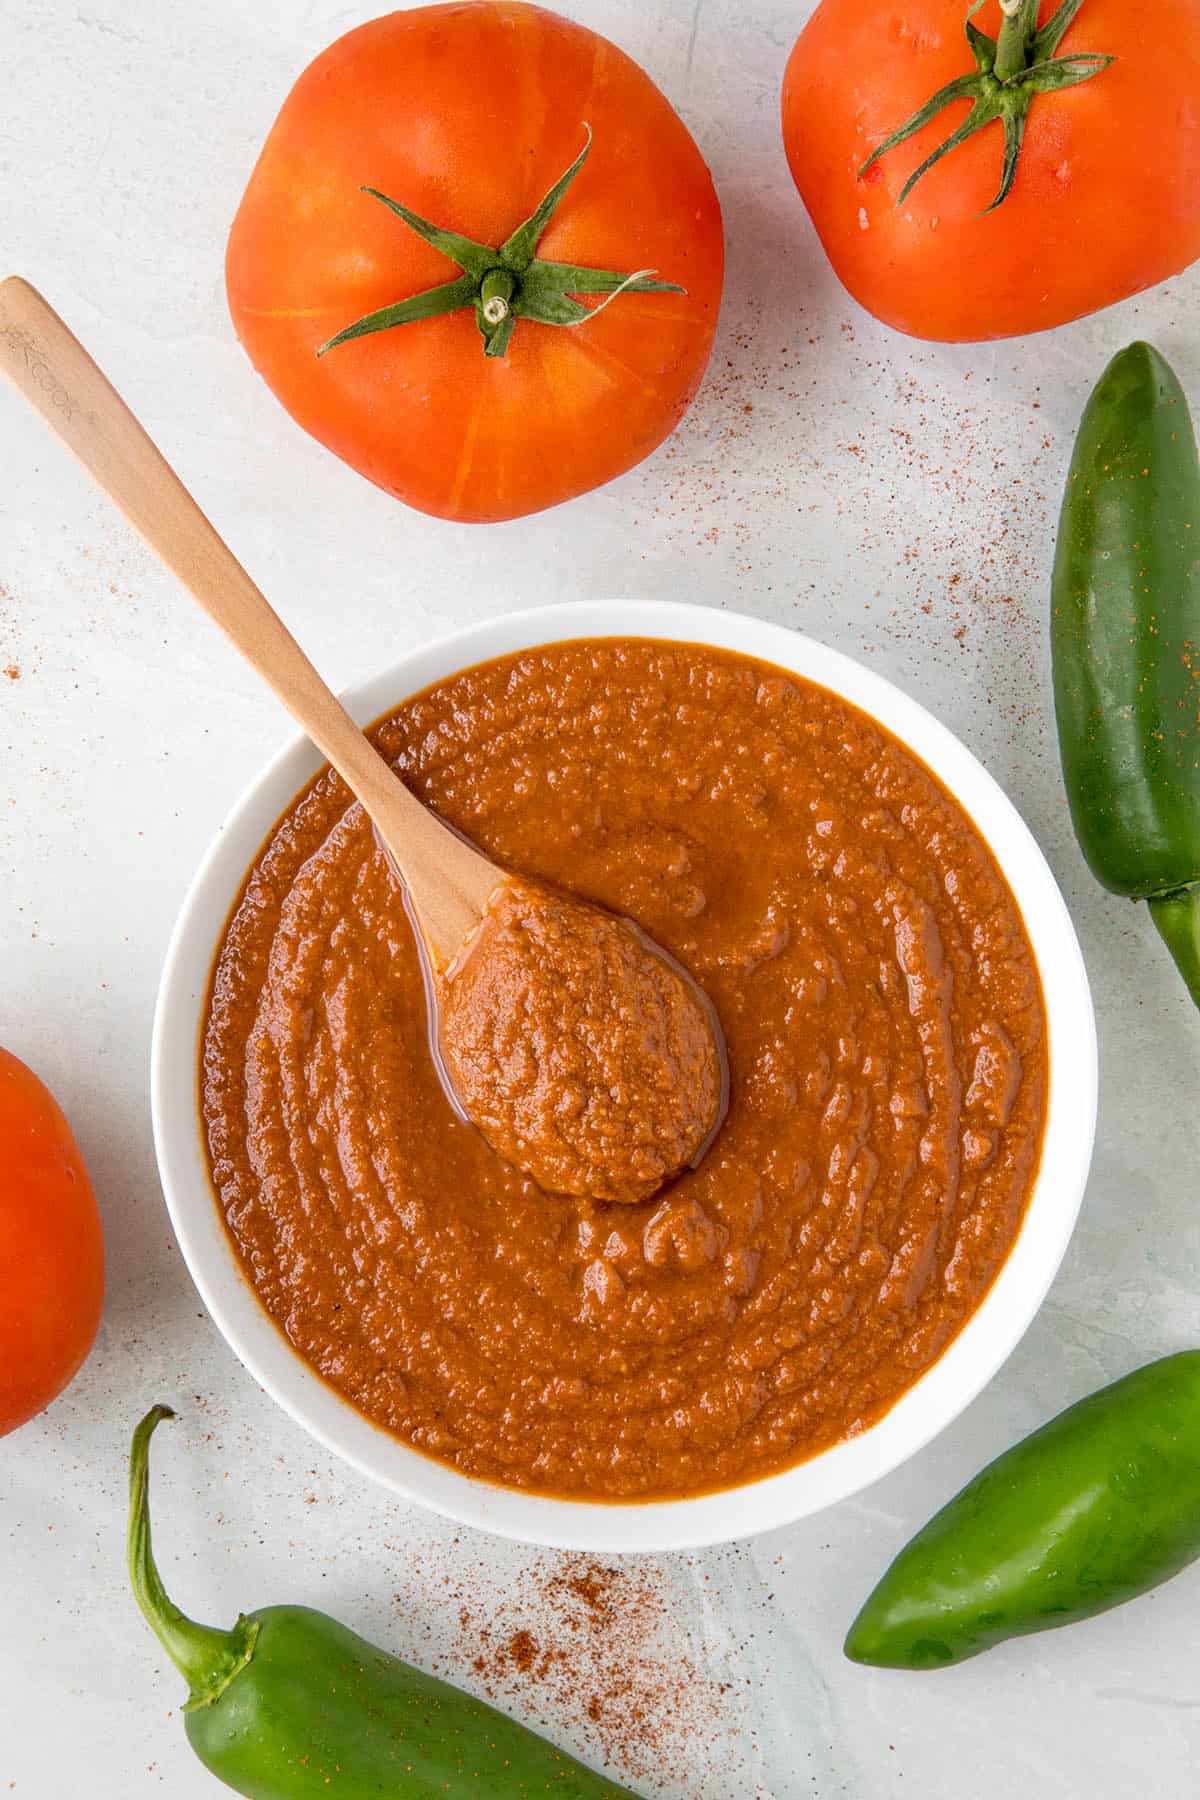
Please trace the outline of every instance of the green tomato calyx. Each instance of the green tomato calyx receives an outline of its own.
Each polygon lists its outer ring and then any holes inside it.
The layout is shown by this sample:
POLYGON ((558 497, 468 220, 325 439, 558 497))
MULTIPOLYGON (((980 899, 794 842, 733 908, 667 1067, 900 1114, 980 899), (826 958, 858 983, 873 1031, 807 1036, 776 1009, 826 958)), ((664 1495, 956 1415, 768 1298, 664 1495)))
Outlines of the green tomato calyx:
POLYGON ((412 230, 454 262, 462 272, 458 278, 375 311, 347 326, 317 350, 318 357, 346 342, 398 326, 467 308, 473 308, 487 357, 504 356, 518 318, 549 325, 573 328, 586 323, 625 292, 687 292, 677 284, 656 279, 653 268, 626 273, 536 259, 536 248, 565 194, 585 163, 592 144, 591 127, 585 124, 586 142, 577 158, 546 194, 535 211, 498 247, 491 247, 435 225, 372 187, 362 190, 384 204, 412 230), (582 294, 605 294, 599 306, 587 308, 575 297, 582 294))
POLYGON ((896 201, 901 206, 922 177, 941 159, 987 125, 1000 121, 1004 130, 1004 148, 1000 187, 985 212, 993 211, 1007 198, 1015 179, 1029 110, 1035 97, 1087 82, 1116 60, 1110 54, 1086 53, 1057 57, 1059 44, 1080 10, 1084 0, 1064 0, 1044 26, 1037 30, 1038 0, 999 0, 1004 21, 996 39, 974 26, 973 19, 983 0, 976 0, 967 13, 965 31, 976 65, 975 70, 949 82, 880 144, 858 171, 860 181, 879 159, 930 124, 945 107, 958 100, 969 99, 972 107, 960 124, 909 176, 896 201))

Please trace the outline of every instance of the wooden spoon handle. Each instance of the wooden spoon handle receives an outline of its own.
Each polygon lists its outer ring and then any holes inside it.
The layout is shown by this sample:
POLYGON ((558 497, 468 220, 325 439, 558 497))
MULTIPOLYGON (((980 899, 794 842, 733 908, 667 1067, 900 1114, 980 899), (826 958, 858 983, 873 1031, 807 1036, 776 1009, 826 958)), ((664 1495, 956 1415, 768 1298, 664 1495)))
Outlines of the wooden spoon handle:
POLYGON ((17 276, 0 282, 0 368, 279 697, 370 814, 412 893, 424 931, 439 962, 453 955, 500 875, 416 801, 360 731, 113 387, 58 315, 32 286, 17 276))

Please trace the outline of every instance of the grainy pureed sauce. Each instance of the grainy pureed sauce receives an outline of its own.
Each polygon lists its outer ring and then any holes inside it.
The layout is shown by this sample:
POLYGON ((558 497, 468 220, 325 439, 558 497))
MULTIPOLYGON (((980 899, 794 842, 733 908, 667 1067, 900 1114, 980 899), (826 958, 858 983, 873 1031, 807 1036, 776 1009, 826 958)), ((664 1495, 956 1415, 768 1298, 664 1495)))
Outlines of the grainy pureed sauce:
POLYGON ((795 1462, 873 1422, 937 1357, 977 1305, 1011 1248, 1037 1164, 1046 1086, 1043 1004, 1018 907, 978 832, 933 776, 886 732, 830 693, 767 665, 697 646, 614 640, 553 645, 469 670, 411 700, 377 728, 376 739, 418 794, 501 863, 624 913, 682 962, 716 1005, 729 1052, 730 1110, 708 1157, 655 1198, 626 1206, 545 1194, 453 1115, 430 1061, 421 973, 407 920, 369 827, 335 776, 321 776, 282 819, 253 866, 216 958, 203 1053, 202 1106, 214 1184, 232 1240, 265 1307, 305 1359, 369 1417, 460 1470, 522 1488, 611 1499, 676 1495, 738 1483, 795 1462))
POLYGON ((478 929, 440 989, 440 1049, 451 1086, 467 1116, 499 1153, 551 1192, 629 1203, 647 1199, 699 1158, 721 1119, 724 1086, 720 1033, 710 1004, 694 983, 627 919, 539 883, 509 879, 492 894, 478 929))

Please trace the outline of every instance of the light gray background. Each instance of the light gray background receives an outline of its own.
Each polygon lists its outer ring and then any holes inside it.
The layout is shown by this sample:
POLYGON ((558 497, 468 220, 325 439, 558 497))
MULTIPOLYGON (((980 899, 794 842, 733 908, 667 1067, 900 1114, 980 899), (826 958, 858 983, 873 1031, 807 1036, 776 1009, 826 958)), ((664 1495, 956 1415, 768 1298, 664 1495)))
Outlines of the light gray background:
MULTIPOLYGON (((776 115, 780 72, 808 5, 758 0, 567 0, 567 11, 611 36, 648 68, 688 121, 712 168, 726 213, 729 271, 720 335, 704 391, 671 444, 608 489, 513 527, 454 527, 402 509, 301 435, 252 373, 227 323, 220 276, 224 236, 254 156, 292 80, 313 53, 374 9, 330 0, 0 0, 0 262, 35 279, 94 351, 336 685, 363 678, 425 638, 482 616, 568 597, 649 595, 738 608, 816 635, 883 671, 944 718, 1003 783, 1051 858, 1079 927, 1098 1004, 1103 1080, 1100 1138, 1081 1225, 1051 1297, 1010 1364, 952 1430, 860 1500, 760 1541, 706 1554, 641 1561, 624 1576, 644 1604, 626 1628, 641 1687, 662 1685, 629 1776, 648 1795, 696 1800, 1008 1796, 1136 1797, 1192 1794, 1200 1736, 1197 1574, 1106 1618, 925 1678, 861 1671, 841 1659, 840 1638, 856 1604, 901 1542, 985 1459, 1074 1398, 1145 1359, 1196 1340, 1200 1214, 1194 1175, 1199 1026, 1144 914, 1099 892, 1074 848, 1059 782, 1046 684, 1046 575, 1065 460, 1083 399, 1108 354, 1135 335, 1152 335, 1200 399, 1196 276, 1048 338, 961 350, 918 345, 881 329, 842 294, 816 244, 785 170, 776 115)), ((0 657, 21 679, 0 681, 0 1038, 51 1082, 73 1120, 100 1193, 111 1265, 105 1322, 88 1368, 50 1412, 0 1445, 0 1794, 23 1800, 128 1800, 162 1791, 186 1800, 216 1791, 181 1740, 181 1684, 134 1612, 122 1573, 125 1442, 151 1400, 173 1400, 184 1418, 160 1439, 156 1493, 161 1554, 180 1601, 213 1620, 287 1596, 320 1604, 390 1648, 471 1683, 472 1622, 545 1633, 545 1590, 565 1562, 455 1529, 396 1502, 320 1452, 245 1375, 203 1312, 174 1245, 156 1182, 147 1105, 147 1049, 159 962, 187 880, 226 810, 290 729, 275 705, 13 396, 0 393, 0 657)), ((496 1690, 514 1710, 598 1760, 619 1734, 586 1718, 588 1685, 614 1685, 612 1654, 581 1633, 575 1694, 511 1679, 496 1690)))

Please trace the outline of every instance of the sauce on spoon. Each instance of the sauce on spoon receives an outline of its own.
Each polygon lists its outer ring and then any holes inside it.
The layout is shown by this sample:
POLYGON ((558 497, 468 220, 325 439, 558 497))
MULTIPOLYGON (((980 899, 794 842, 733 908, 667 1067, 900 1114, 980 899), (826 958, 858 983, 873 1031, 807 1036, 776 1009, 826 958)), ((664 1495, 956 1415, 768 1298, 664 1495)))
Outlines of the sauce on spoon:
POLYGON ((539 883, 510 880, 494 890, 478 928, 440 981, 440 1053, 444 1069, 465 1113, 496 1151, 549 1191, 624 1203, 641 1202, 701 1158, 724 1117, 728 1086, 721 1032, 711 1005, 685 970, 629 921, 539 883))

